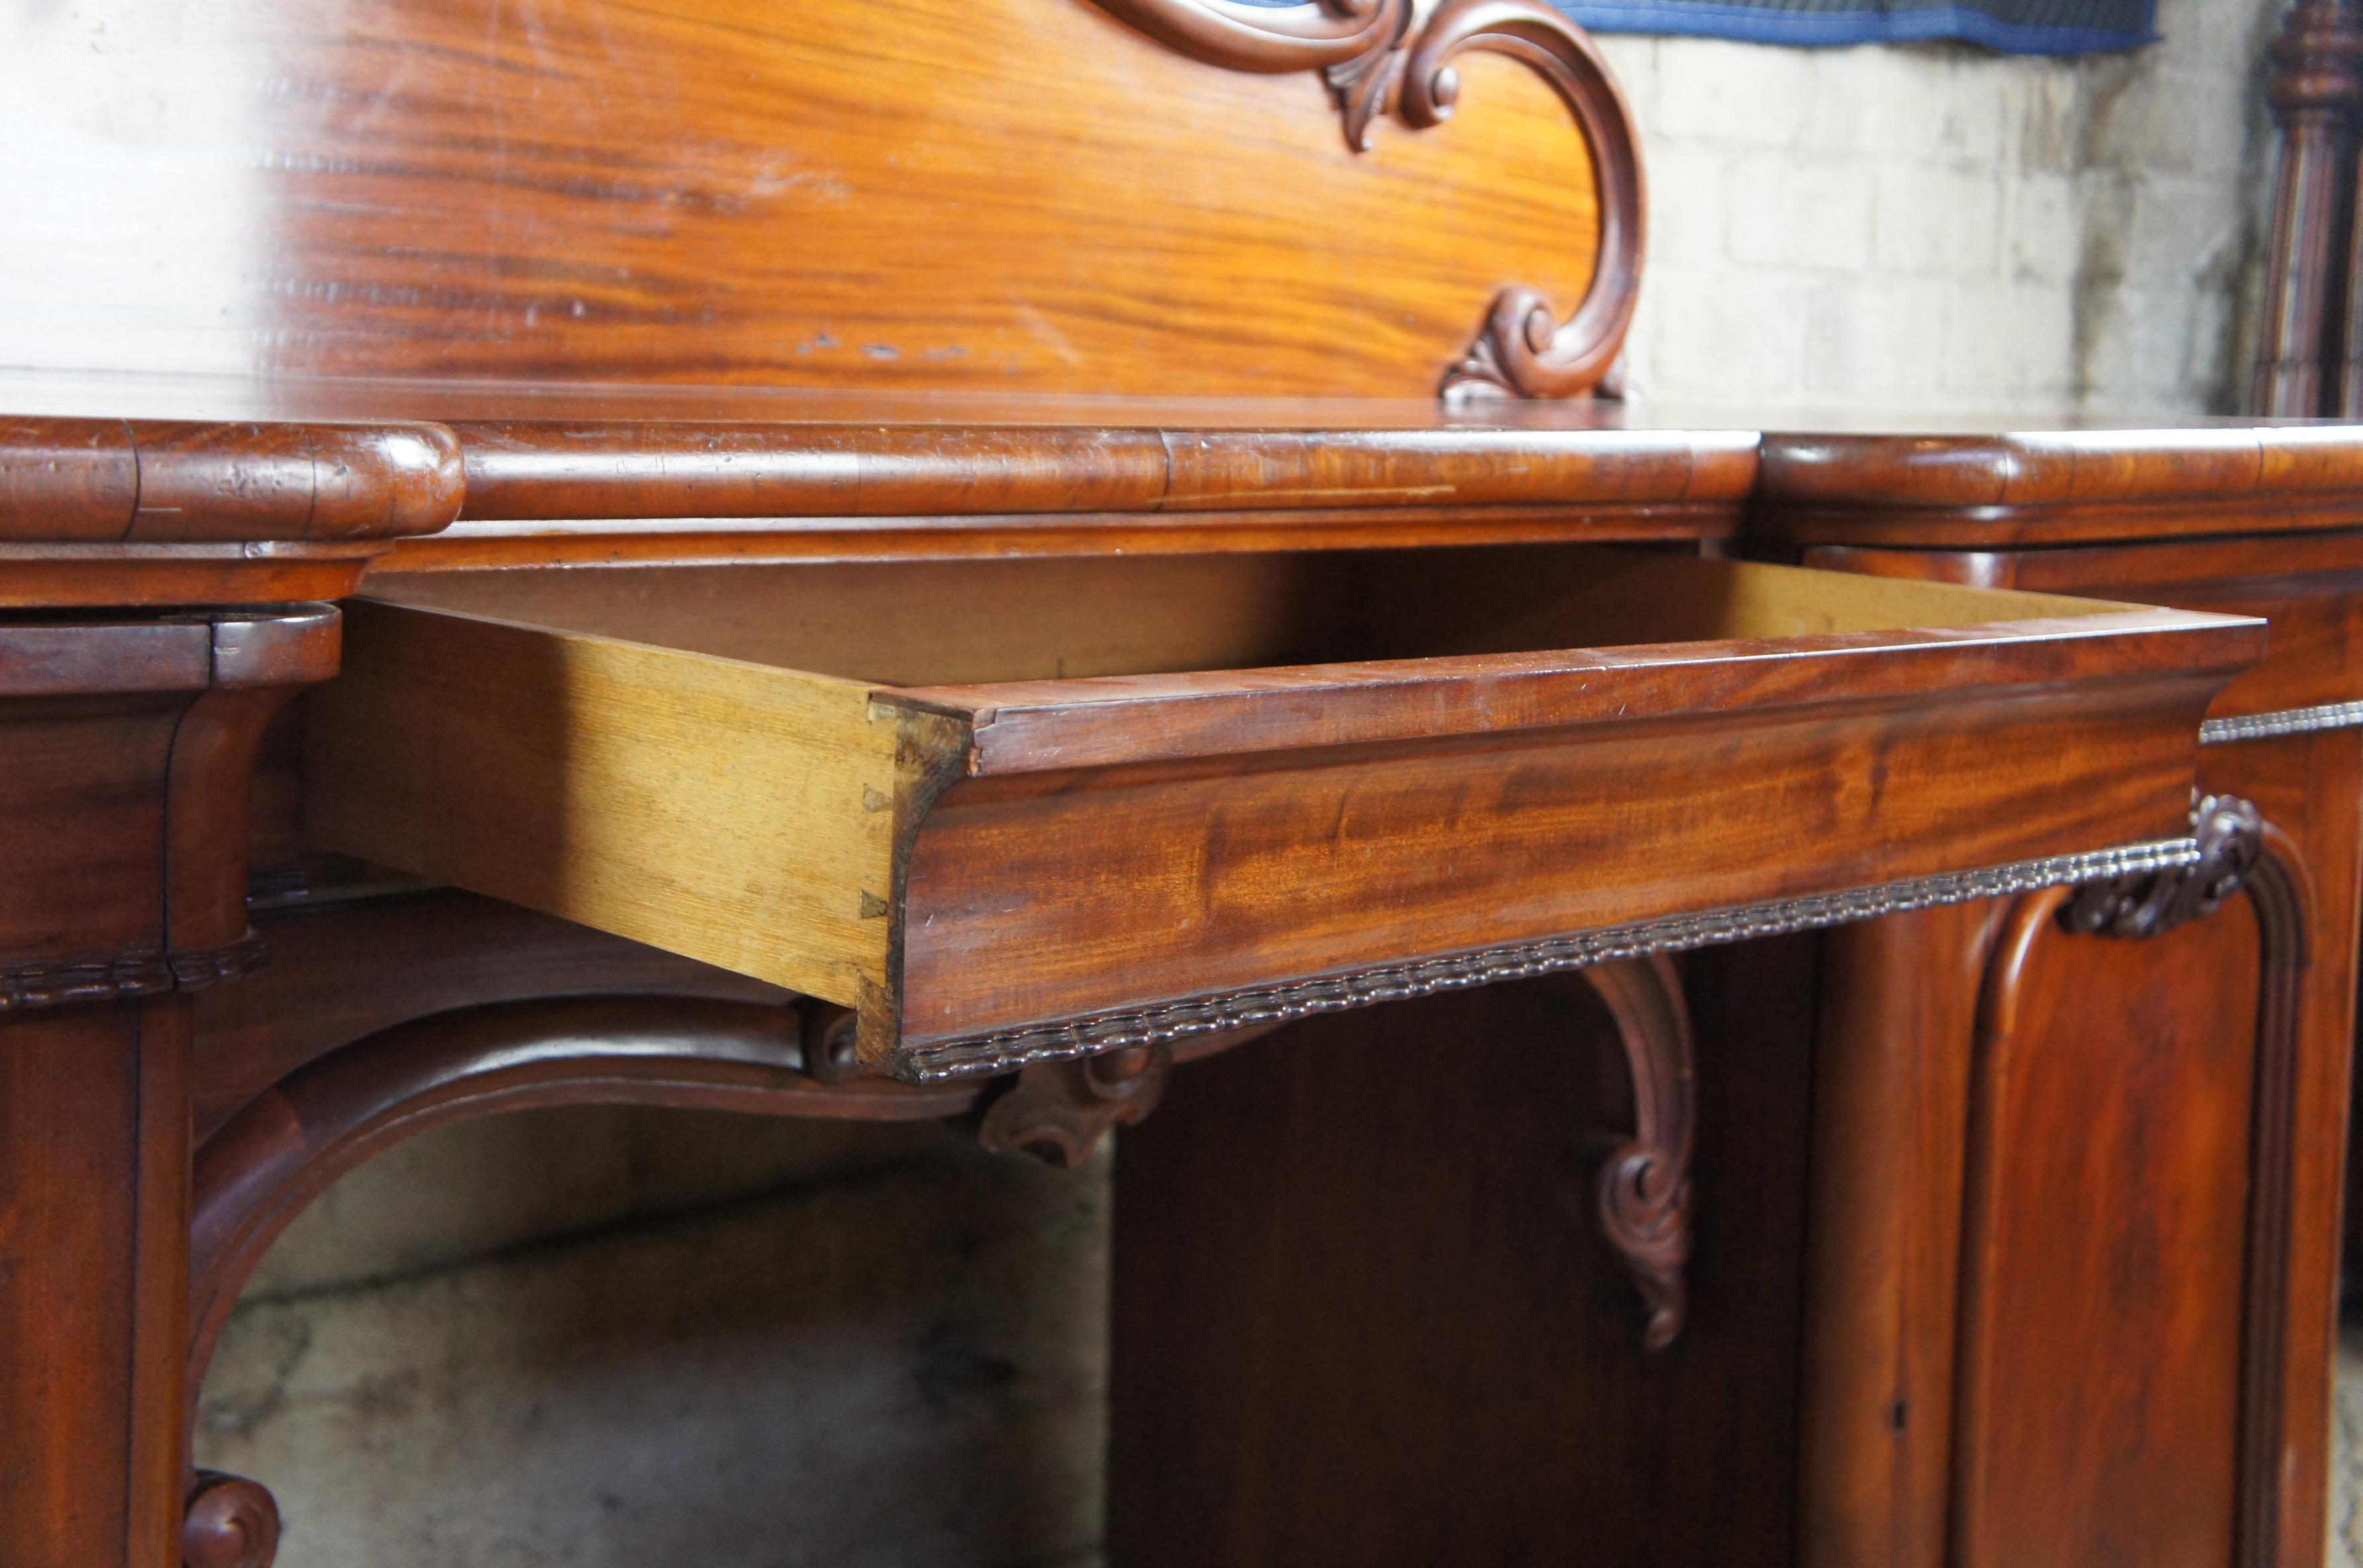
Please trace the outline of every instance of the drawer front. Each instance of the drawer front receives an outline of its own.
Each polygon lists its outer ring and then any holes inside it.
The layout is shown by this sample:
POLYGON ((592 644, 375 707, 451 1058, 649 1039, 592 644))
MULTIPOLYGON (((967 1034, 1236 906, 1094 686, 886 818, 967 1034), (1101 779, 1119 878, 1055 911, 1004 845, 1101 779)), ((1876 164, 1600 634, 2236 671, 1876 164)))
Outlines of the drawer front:
POLYGON ((1667 598, 1666 624, 1696 630, 1700 591, 1750 608, 1732 626, 1797 634, 1355 664, 895 688, 537 624, 384 603, 351 607, 346 672, 310 714, 306 816, 312 843, 557 914, 860 1009, 864 1060, 909 1078, 937 1078, 1682 945, 2163 864, 2185 854, 2196 723, 2225 679, 2260 651, 2255 622, 1910 584, 1874 613, 1859 577, 1685 559, 1639 563, 1597 624, 1646 639, 1649 593, 1667 598))
MULTIPOLYGON (((1525 731, 1508 743, 1392 747, 1248 768, 1159 767, 961 782, 942 797, 916 841, 904 889, 914 939, 904 953, 903 1029, 906 1047, 1026 1028, 1055 994, 1057 1013, 1122 1014, 1167 999, 1224 993, 1233 1012, 1319 1004, 1325 991, 1254 995, 1276 980, 1360 971, 1345 999, 1470 982, 1443 971, 1416 975, 1405 958, 1503 948, 1478 965, 1503 976, 1554 967, 1548 939, 1590 932, 1610 951, 1689 944, 1677 917, 1923 879, 2180 833, 2188 811, 2195 691, 2161 690, 2142 702, 2071 688, 2014 699, 1796 709, 1701 721, 1525 731)), ((1776 906, 1736 917, 1769 932, 1803 916, 1776 906)), ((1054 1030, 1001 1050, 1054 1044, 1054 1030)), ((1121 1015, 1101 1026, 1114 1039, 1130 1025, 1121 1015)))

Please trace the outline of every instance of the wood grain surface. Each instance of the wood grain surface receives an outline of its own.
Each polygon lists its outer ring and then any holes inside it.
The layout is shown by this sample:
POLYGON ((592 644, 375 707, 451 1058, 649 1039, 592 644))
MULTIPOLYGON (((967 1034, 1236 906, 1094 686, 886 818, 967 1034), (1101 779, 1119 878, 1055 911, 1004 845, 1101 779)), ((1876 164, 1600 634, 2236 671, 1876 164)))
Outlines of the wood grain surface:
MULTIPOLYGON (((2270 1116, 2258 1121, 2250 1192, 2278 1194, 2280 1231, 2267 1234, 2250 1223, 2240 1460, 2251 1562, 2308 1562, 2332 1516, 2330 1429, 2342 1260, 2340 1214, 2353 1225, 2351 1149, 2357 969, 2363 954, 2363 732, 2348 729, 2205 748, 2200 761, 2202 788, 2239 792, 2256 802, 2280 837, 2280 855, 2302 875, 2303 940, 2301 972, 2289 1060, 2258 1063, 2258 1091, 2270 1116)), ((2256 1038, 2261 1052, 2273 1043, 2260 1023, 2256 1038)))
POLYGON ((178 1562, 183 1475, 168 1433, 181 1424, 183 1389, 177 1367, 185 1328, 192 1030, 187 991, 233 974, 245 958, 246 775, 271 707, 335 667, 337 614, 317 606, 292 615, 225 612, 177 619, 28 618, 0 624, 0 847, 12 871, 0 884, 0 1508, 10 1521, 7 1559, 27 1568, 171 1567, 178 1562))
POLYGON ((1802 1365, 1798 1562, 1805 1568, 1934 1568, 1945 1562, 1950 1517, 1964 1178, 1976 998, 2003 902, 1991 900, 1857 923, 1823 936, 1802 1365))
POLYGON ((857 682, 492 622, 361 604, 344 675, 308 712, 308 831, 313 843, 547 911, 849 1006, 887 983, 898 810, 925 758, 902 759, 895 717, 873 718, 870 690, 857 682))
POLYGON ((452 427, 464 458, 469 520, 906 516, 1080 513, 1244 511, 1403 506, 1475 508, 1504 504, 1738 501, 1754 477, 1753 436, 1747 432, 1503 428, 1474 422, 1434 428, 1225 429, 1167 425, 712 424, 460 422, 452 427))
POLYGON ((1664 718, 1847 696, 1869 700, 1936 686, 2066 679, 2093 659, 2120 673, 2158 672, 2206 661, 2191 641, 2234 635, 2221 621, 2084 600, 1588 547, 995 561, 434 574, 379 579, 379 592, 399 603, 697 652, 896 688, 881 699, 961 717, 976 732, 971 772, 990 773, 1410 739, 1617 718, 1664 718))
POLYGON ((2265 617, 2272 627, 2266 657, 2257 667, 2235 677, 2209 712, 2220 718, 2350 701, 2363 696, 2363 532, 2331 532, 2266 541, 2238 538, 1972 552, 1936 552, 1878 547, 1819 547, 1804 553, 1808 564, 1860 573, 1950 580, 2043 591, 2104 594, 2113 599, 2265 617))
POLYGON ((521 10, 483 0, 375 8, 344 0, 245 0, 198 20, 156 0, 111 0, 27 17, 0 69, 0 127, 45 155, 16 161, 0 184, 17 237, 0 271, 9 294, 44 302, 0 327, 0 360, 17 365, 486 377, 1175 393, 1323 392, 1426 396, 1477 335, 1504 282, 1533 284, 1564 318, 1585 294, 1599 237, 1591 157, 1568 107, 1538 72, 1501 54, 1465 54, 1451 123, 1426 132, 1381 123, 1369 153, 1352 151, 1319 76, 1248 74, 1186 58, 1083 0, 821 0, 784 12, 747 0, 702 0, 661 9, 582 0, 521 10))
POLYGON ((1487 741, 1318 753, 1289 765, 1144 767, 960 783, 946 793, 919 835, 907 877, 906 925, 926 933, 904 955, 904 1037, 921 1041, 1806 892, 1857 886, 2180 832, 2187 816, 2191 720, 2213 687, 2213 678, 2100 700, 2024 689, 1956 692, 1944 709, 1870 703, 1505 734, 1487 741), (1048 884, 1062 889, 1055 901, 1025 895, 1048 884))
POLYGON ((245 1104, 314 1059, 367 1035, 426 1015, 507 1001, 612 994, 661 995, 783 1005, 793 998, 777 988, 516 906, 448 889, 396 896, 323 900, 257 914, 255 927, 272 951, 270 966, 240 983, 204 991, 195 1000, 194 1134, 200 1143, 245 1104))
POLYGON ((2001 933, 1982 1009, 1973 1082, 1953 1533, 1957 1562, 2018 1568, 2111 1562, 2216 1568, 2229 1561, 2235 1533, 2247 1187, 2230 1174, 2248 1169, 2259 955, 2254 920, 2244 907, 2150 940, 2113 945, 2106 985, 2093 983, 2094 939, 2066 936, 2056 926, 2058 894, 2025 900, 2001 933))
POLYGON ((1798 1393, 1816 956, 1810 937, 1688 955, 1682 962, 1700 1059, 1691 1313, 1680 1339, 1657 1354, 1636 1348, 1643 1314, 1591 1213, 1593 1178, 1632 1113, 1609 1022, 1577 977, 1516 984, 1310 1021, 1176 1076, 1158 1113, 1122 1135, 1116 1182, 1108 1543, 1112 1560, 1135 1567, 1583 1563, 1786 1568, 1795 1561, 1798 1393))
POLYGON ((1796 543, 1979 548, 2231 534, 2299 533, 2353 526, 2363 511, 2363 444, 2353 426, 2225 424, 2184 429, 2043 426, 1947 434, 1766 432, 1754 524, 1765 536, 1796 543))
POLYGON ((430 424, 372 425, 0 417, 0 540, 72 542, 83 544, 385 538, 440 529, 458 514, 464 488, 458 440, 449 430, 430 424))
MULTIPOLYGON (((1964 1375, 1981 1380, 1991 1412, 1965 1431, 1958 1504, 1968 1562, 2047 1561, 2127 1551, 2142 1562, 2312 1561, 2324 1539, 2338 1207, 2346 1142, 2357 951, 2363 951, 2363 918, 2357 918, 2357 794, 2363 794, 2363 733, 2349 729, 2206 746, 2199 758, 2202 787, 2256 801, 2302 872, 2305 955, 2291 1037, 2278 1043, 2253 1004, 2259 956, 2247 900, 2162 939, 2177 950, 2173 962, 2141 943, 2094 943, 2045 930, 2031 914, 2020 962, 1995 983, 2024 1003, 2009 1046, 2045 1066, 2007 1089, 2020 1110, 2059 1121, 2134 1114, 2113 1154, 2084 1126, 2073 1134, 2092 1162, 2066 1209, 2032 1168, 2024 1176, 2021 1140, 1993 1145, 1993 1181, 2008 1195, 1981 1198, 1969 1235, 2003 1273, 1979 1287, 2020 1304, 1970 1325, 1964 1375), (2254 1094, 2259 1107, 2235 1138, 2217 1123, 2223 1097, 2254 1094), (2036 1283, 2062 1270, 2083 1281, 2074 1317, 2036 1283), (2084 1297, 2133 1290, 2137 1307, 2088 1314, 2084 1297), (2247 1207, 2224 1199, 2224 1170, 2244 1169, 2247 1207), (2045 1380, 2090 1382, 2072 1411, 2045 1380), (2056 1517, 2053 1546, 2034 1542, 2027 1520, 2056 1517), (2177 1398, 2212 1402, 2172 1415, 2153 1404, 2177 1398), (2030 1463, 2030 1443, 2054 1441, 2058 1458, 2030 1463), (2248 1272, 2235 1293, 2226 1272, 2236 1263, 2248 1272)), ((2363 593, 2356 533, 2165 540, 1982 551, 1826 547, 1806 552, 1815 564, 1873 571, 2238 610, 2271 620, 2267 659, 2234 680, 2210 712, 2217 716, 2354 700, 2362 691, 2357 595, 2363 593)), ((1932 942, 1925 952, 1892 958, 1886 985, 1903 997, 1929 994, 1962 948, 1932 942)), ((1863 1449, 1826 1473, 1874 1481, 1874 1493, 1909 1504, 1900 1480, 1883 1495, 1863 1449)), ((1932 1218, 1909 1232, 1943 1248, 1946 1230, 1932 1218)), ((1915 1563, 1938 1561, 1924 1529, 1915 1563)), ((1897 1206, 1842 1209, 1857 1220, 1897 1206)))

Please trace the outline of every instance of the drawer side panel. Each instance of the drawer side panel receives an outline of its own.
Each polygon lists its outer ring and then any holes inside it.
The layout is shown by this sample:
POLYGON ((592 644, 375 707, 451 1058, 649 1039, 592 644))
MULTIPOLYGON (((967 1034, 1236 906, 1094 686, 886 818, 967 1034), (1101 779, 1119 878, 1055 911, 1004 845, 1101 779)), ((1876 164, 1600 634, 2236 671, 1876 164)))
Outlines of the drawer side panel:
POLYGON ((886 980, 898 775, 894 718, 872 716, 867 690, 856 683, 465 617, 360 602, 349 607, 344 675, 318 694, 307 718, 306 828, 311 843, 535 909, 848 1005, 886 980))

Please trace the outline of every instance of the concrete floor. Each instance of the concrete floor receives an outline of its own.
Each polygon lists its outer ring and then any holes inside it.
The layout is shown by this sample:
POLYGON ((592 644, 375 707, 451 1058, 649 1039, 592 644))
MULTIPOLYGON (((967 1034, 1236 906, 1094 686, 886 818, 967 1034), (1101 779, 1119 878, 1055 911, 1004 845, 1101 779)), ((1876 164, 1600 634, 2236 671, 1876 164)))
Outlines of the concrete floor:
POLYGON ((2329 1568, 2363 1568, 2363 1324, 2349 1323, 2342 1328, 2335 1408, 2333 1490, 2331 1504, 2329 1568))
POLYGON ((1082 1568, 1097 1561, 1104 1426, 1108 1162, 1072 1173, 985 1153, 956 1130, 578 1110, 445 1129, 346 1177, 275 1249, 229 1325, 200 1404, 199 1463, 261 1479, 278 1492, 285 1521, 281 1568, 363 1568, 399 1562, 447 1568, 1082 1568))
MULTIPOLYGON (((199 1461, 274 1485, 287 1517, 282 1568, 434 1562, 440 1568, 1086 1568, 1098 1561, 1110 1161, 1071 1173, 983 1154, 958 1130, 786 1122, 672 1112, 582 1110, 505 1119, 436 1132, 349 1176, 303 1218, 265 1263, 227 1333, 201 1406, 199 1461)), ((2344 1330, 2338 1368, 2329 1568, 2363 1568, 2363 1323, 2344 1330)))

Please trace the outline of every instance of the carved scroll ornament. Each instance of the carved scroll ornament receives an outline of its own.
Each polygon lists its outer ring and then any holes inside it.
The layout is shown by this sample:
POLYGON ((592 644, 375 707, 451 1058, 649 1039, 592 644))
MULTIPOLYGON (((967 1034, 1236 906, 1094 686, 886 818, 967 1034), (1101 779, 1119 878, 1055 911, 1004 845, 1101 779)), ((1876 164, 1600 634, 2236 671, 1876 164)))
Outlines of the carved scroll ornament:
MULTIPOLYGON (((438 1126, 517 1110, 582 1104, 657 1105, 862 1121, 935 1121, 972 1111, 982 1091, 974 1084, 926 1091, 853 1075, 832 1080, 807 1053, 842 1035, 843 1009, 626 994, 495 1002, 412 1019, 337 1049, 287 1076, 205 1140, 193 1162, 188 1342, 184 1370, 184 1419, 191 1424, 216 1342, 247 1280, 283 1228, 338 1177, 386 1149, 438 1126)), ((254 1481, 195 1469, 189 1462, 193 1432, 181 1433, 187 1483, 181 1541, 185 1568, 272 1568, 280 1516, 268 1488, 254 1481)))
POLYGON ((1691 1161, 1695 1122, 1694 1044, 1679 977, 1665 955, 1601 964, 1581 971, 1615 1021, 1630 1076, 1635 1112, 1635 1132, 1610 1155, 1598 1178, 1596 1203, 1603 1235, 1623 1259, 1647 1311, 1642 1344, 1651 1353, 1669 1347, 1683 1327, 1687 1304, 1684 1273, 1691 1251, 1691 1161))
POLYGON ((1117 1125, 1134 1125, 1154 1109, 1162 1097, 1172 1066, 1171 1047, 1160 1042, 1068 1061, 1041 1063, 1021 1069, 1015 1085, 988 1107, 978 1134, 982 1146, 997 1153, 1030 1152, 1049 1164, 1071 1168, 1082 1165, 1104 1134, 1117 1125))
POLYGON ((2256 807, 2245 801, 2223 795, 2200 799, 2192 813, 2199 856, 2187 864, 2081 885, 2059 913, 2062 922, 2072 931, 2131 938, 2152 937, 2213 912, 2240 890, 2262 857, 2265 825, 2256 807))
POLYGON ((1370 150, 1373 122, 1391 112, 1414 129, 1433 127, 1451 116, 1462 83, 1452 61, 1470 50, 1506 55, 1532 68, 1549 83, 1577 119, 1596 187, 1600 229, 1595 269, 1583 300, 1568 322, 1559 323, 1541 291, 1519 284, 1500 291, 1470 349, 1446 370, 1438 392, 1448 400, 1488 395, 1553 399, 1593 391, 1608 379, 1623 345, 1637 296, 1645 228, 1645 193, 1631 115, 1604 61, 1586 33, 1537 0, 1449 0, 1427 12, 1412 0, 1333 0, 1279 6, 1248 5, 1230 0, 1100 0, 1105 8, 1184 53, 1233 69, 1266 72, 1319 70, 1338 99, 1348 142, 1357 152, 1370 150))
MULTIPOLYGON (((1594 1193, 1594 1209, 1603 1238, 1625 1264, 1646 1309, 1645 1350, 1663 1350, 1680 1334, 1686 1314, 1685 1270, 1691 1248, 1691 1163, 1695 1111, 1692 1034, 1679 977, 1670 959, 1660 955, 1601 962, 1578 971, 1606 1006, 1615 1024, 1631 1081, 1635 1127, 1601 1165, 1594 1193)), ((986 1110, 978 1131, 982 1146, 998 1153, 1029 1153, 1054 1165, 1081 1166, 1105 1134, 1119 1125, 1136 1125, 1160 1102, 1176 1060, 1173 1045, 1159 1041, 1080 1058, 1032 1062, 986 1110)), ((1227 1038, 1232 1044, 1270 1032, 1270 1024, 1242 1029, 1227 1038)))

